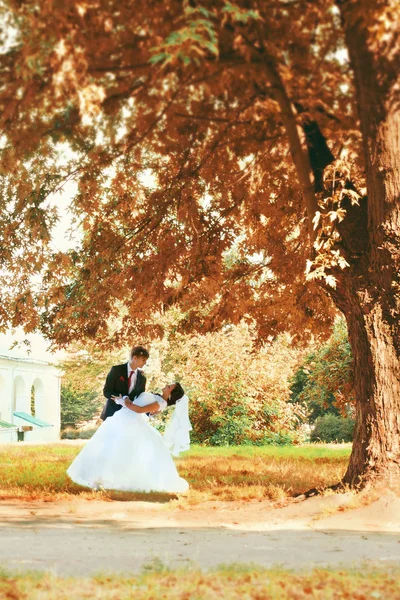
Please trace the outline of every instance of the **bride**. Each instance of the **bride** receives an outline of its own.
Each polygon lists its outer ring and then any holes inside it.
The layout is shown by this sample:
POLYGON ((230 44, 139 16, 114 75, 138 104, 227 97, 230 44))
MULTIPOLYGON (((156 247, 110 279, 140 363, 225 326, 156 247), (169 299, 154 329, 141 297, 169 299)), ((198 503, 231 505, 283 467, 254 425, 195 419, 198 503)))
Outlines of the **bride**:
POLYGON ((191 427, 188 415, 188 399, 179 383, 174 383, 163 388, 161 396, 146 392, 141 393, 132 403, 127 397, 113 397, 114 401, 122 405, 122 409, 104 421, 67 470, 68 476, 77 484, 94 489, 104 488, 125 491, 135 491, 148 492, 152 491, 176 493, 186 491, 190 485, 179 476, 171 455, 177 456, 180 452, 189 448, 190 444, 189 432, 191 427), (154 413, 174 405, 175 409, 163 436, 149 424, 149 419, 145 413, 154 413))

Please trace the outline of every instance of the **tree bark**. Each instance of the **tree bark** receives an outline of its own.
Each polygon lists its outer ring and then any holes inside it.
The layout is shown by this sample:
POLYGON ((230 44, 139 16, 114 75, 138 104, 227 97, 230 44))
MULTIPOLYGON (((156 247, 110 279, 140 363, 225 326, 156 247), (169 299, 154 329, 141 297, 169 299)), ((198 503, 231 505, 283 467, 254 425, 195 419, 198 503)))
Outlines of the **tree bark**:
POLYGON ((341 232, 344 246, 350 257, 350 268, 338 275, 340 285, 331 294, 347 321, 355 368, 356 406, 356 426, 351 457, 344 481, 352 485, 369 483, 375 480, 400 481, 400 195, 400 51, 396 28, 379 38, 377 32, 382 21, 382 10, 390 8, 391 0, 379 5, 372 3, 367 9, 360 0, 336 0, 340 10, 352 67, 354 74, 365 159, 368 203, 350 212, 343 223, 341 232), (364 210, 367 219, 359 218, 364 210))
POLYGON ((353 352, 355 367, 356 395, 358 401, 356 405, 356 426, 353 443, 353 448, 344 482, 351 485, 372 483, 381 480, 399 483, 400 472, 400 373, 398 356, 394 347, 392 331, 383 317, 381 306, 377 305, 370 315, 366 318, 361 311, 355 311, 348 319, 349 337, 353 352))
POLYGON ((364 485, 383 480, 387 482, 400 481, 400 366, 396 328, 384 315, 391 300, 391 291, 377 289, 367 281, 359 267, 351 266, 349 272, 341 278, 339 285, 331 294, 336 304, 346 317, 354 361, 354 374, 356 401, 356 424, 351 455, 344 482, 352 486, 364 485))

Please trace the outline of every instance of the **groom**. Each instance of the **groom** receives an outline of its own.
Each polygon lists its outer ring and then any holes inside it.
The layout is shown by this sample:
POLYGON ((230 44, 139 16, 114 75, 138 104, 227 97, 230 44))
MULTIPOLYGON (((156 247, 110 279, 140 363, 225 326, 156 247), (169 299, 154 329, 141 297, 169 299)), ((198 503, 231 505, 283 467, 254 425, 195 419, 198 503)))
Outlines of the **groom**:
POLYGON ((131 358, 130 362, 119 365, 113 366, 107 376, 103 392, 107 400, 100 417, 103 421, 108 417, 112 416, 115 412, 121 409, 121 406, 117 404, 113 401, 112 396, 127 396, 132 401, 145 390, 146 384, 146 378, 140 369, 145 365, 149 356, 148 350, 142 346, 136 346, 131 351, 131 358))

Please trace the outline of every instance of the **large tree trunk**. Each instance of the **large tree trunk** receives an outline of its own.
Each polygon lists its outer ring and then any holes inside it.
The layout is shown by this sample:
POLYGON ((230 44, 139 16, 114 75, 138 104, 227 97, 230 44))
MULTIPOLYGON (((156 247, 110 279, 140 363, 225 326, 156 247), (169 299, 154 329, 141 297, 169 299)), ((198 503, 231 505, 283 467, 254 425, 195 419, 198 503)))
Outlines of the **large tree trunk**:
POLYGON ((366 483, 375 479, 400 481, 400 226, 400 51, 396 28, 383 12, 396 9, 393 0, 383 3, 372 3, 367 7, 359 0, 338 0, 351 62, 354 72, 365 158, 368 204, 357 209, 351 209, 342 226, 342 240, 351 258, 351 267, 341 276, 338 289, 332 294, 336 303, 346 316, 355 364, 356 407, 357 421, 352 452, 345 480, 349 484, 366 483), (365 225, 361 227, 360 215, 364 212, 368 213, 365 225), (388 30, 382 35, 382 22, 387 22, 388 30))
POLYGON ((387 309, 392 303, 392 291, 379 290, 373 285, 368 289, 365 283, 359 268, 352 267, 332 295, 337 305, 346 316, 349 334, 349 340, 353 351, 356 400, 356 425, 353 443, 353 448, 344 482, 351 485, 363 485, 380 481, 399 483, 400 477, 400 369, 398 339, 398 329, 391 318, 387 319, 387 309))
POLYGON ((353 449, 344 481, 350 485, 370 483, 379 480, 399 483, 400 475, 400 375, 399 360, 393 337, 393 332, 383 316, 382 306, 377 304, 368 316, 361 311, 354 310, 348 318, 349 337, 354 356, 357 403, 356 408, 356 426, 353 443, 353 449))

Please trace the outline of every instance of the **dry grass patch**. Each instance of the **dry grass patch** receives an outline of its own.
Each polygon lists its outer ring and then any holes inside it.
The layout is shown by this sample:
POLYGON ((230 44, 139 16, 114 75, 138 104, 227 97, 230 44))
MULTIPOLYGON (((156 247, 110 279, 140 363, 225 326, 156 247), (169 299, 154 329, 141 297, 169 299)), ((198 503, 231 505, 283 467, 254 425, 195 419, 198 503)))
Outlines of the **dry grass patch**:
POLYGON ((234 565, 206 573, 198 571, 169 571, 158 564, 158 569, 133 577, 109 576, 100 576, 88 579, 62 578, 49 575, 31 574, 21 575, 3 574, 0 578, 0 597, 15 600, 70 600, 88 598, 97 598, 105 600, 122 600, 126 599, 145 600, 164 598, 178 600, 213 600, 220 597, 226 600, 266 600, 270 599, 289 600, 318 599, 316 600, 351 599, 365 600, 370 598, 387 600, 400 598, 399 570, 388 573, 380 571, 372 573, 368 572, 315 570, 309 573, 295 574, 290 572, 266 570, 250 566, 234 565))
MULTIPOLYGON (((185 500, 190 504, 213 500, 223 501, 264 499, 279 500, 302 493, 313 487, 322 488, 333 484, 340 480, 344 473, 350 451, 349 447, 330 447, 314 445, 299 447, 247 447, 207 448, 195 446, 176 462, 180 474, 189 481, 191 488, 185 500)), ((7 445, 0 448, 0 499, 51 500, 75 496, 108 500, 141 500, 167 502, 177 496, 168 494, 146 494, 111 491, 89 491, 73 483, 66 474, 66 469, 79 451, 79 447, 55 444, 39 446, 7 445)))

